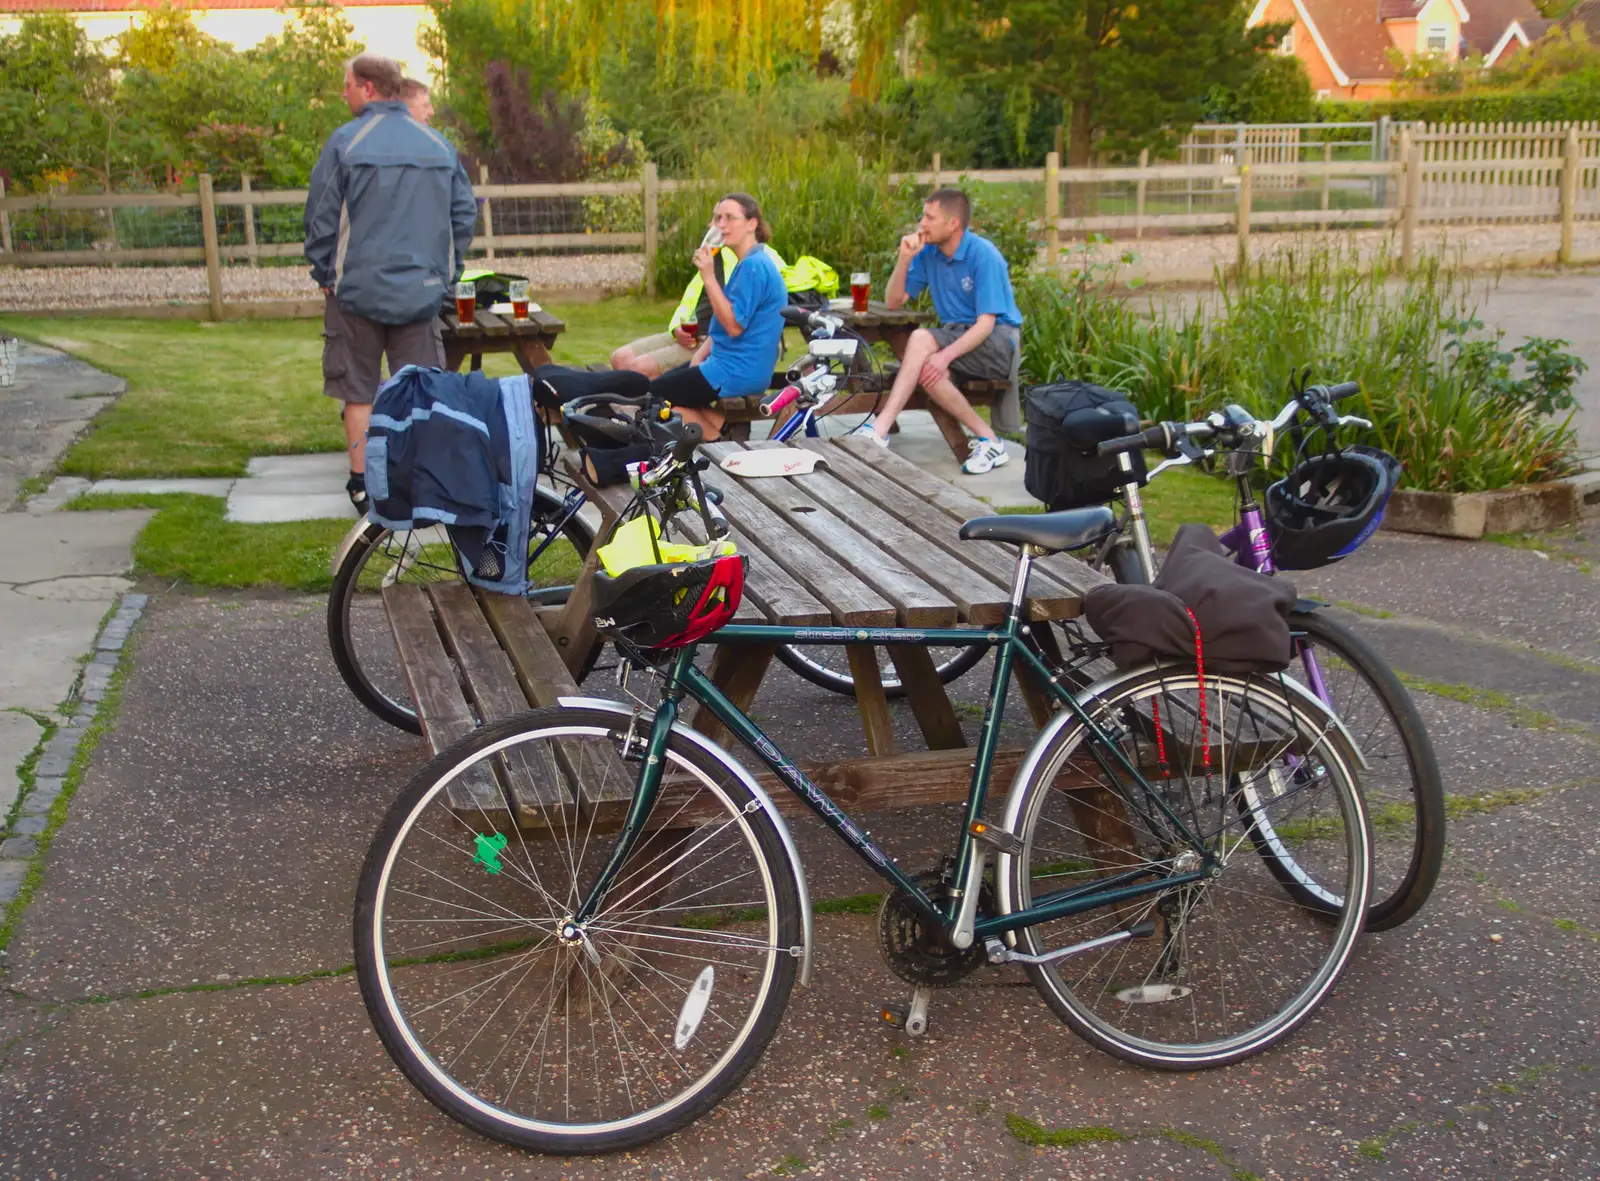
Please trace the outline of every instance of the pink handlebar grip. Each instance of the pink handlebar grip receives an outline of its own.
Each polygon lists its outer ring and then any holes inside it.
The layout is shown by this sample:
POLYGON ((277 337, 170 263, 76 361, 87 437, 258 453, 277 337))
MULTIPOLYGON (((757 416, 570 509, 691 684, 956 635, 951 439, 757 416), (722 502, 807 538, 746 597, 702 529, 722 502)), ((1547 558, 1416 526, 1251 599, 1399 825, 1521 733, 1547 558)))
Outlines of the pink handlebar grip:
POLYGON ((768 416, 776 415, 798 398, 801 392, 797 386, 790 384, 771 400, 760 405, 760 410, 763 415, 768 416))

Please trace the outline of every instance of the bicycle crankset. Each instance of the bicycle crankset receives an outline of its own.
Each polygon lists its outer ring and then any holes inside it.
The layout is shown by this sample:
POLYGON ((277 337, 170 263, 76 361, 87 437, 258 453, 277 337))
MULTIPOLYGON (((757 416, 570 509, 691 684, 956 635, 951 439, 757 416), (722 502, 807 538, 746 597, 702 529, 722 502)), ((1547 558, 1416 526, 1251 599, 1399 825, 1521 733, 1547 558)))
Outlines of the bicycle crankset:
MULTIPOLYGON (((938 930, 929 927, 903 891, 896 889, 886 895, 878 911, 878 932, 881 952, 887 965, 900 979, 917 986, 935 988, 951 987, 987 962, 980 942, 963 951, 952 947, 938 930)), ((911 875, 916 884, 936 900, 947 897, 952 885, 954 863, 947 859, 943 867, 924 870, 911 875)), ((986 882, 981 889, 980 910, 987 904, 989 888, 986 882)))

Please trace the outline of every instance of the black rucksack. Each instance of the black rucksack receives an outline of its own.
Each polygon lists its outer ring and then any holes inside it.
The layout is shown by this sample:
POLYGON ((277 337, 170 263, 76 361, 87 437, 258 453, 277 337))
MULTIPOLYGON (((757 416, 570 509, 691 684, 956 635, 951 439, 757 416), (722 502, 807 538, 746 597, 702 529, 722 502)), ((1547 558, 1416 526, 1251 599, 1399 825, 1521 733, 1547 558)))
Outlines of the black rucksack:
MULTIPOLYGON (((1053 511, 1104 504, 1129 480, 1114 457, 1099 457, 1093 447, 1085 449, 1074 445, 1060 427, 1069 415, 1079 411, 1097 408, 1138 419, 1135 408, 1125 395, 1082 381, 1064 381, 1032 387, 1025 393, 1026 443, 1024 482, 1026 491, 1053 511)), ((1138 484, 1145 483, 1146 467, 1142 452, 1136 451, 1130 454, 1138 484)))

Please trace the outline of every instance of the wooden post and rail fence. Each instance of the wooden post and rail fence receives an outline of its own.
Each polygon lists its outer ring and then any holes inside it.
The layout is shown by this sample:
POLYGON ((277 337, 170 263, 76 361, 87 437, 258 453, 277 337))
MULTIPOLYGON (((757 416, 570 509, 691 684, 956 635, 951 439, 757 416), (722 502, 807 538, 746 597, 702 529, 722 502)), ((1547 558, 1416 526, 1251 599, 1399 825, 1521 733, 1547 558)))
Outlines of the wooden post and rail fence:
MULTIPOLYGON (((1239 265, 1246 263, 1253 229, 1394 226, 1404 266, 1414 262, 1417 232, 1423 223, 1480 222, 1556 222, 1560 228, 1559 261, 1573 261, 1576 221, 1600 218, 1600 123, 1402 127, 1382 160, 1336 160, 1333 142, 1297 146, 1293 155, 1318 154, 1322 159, 1293 159, 1280 147, 1258 149, 1241 133, 1221 163, 1152 163, 1146 151, 1133 166, 1061 168, 1059 152, 1048 153, 1044 168, 950 172, 935 152, 930 171, 890 175, 889 182, 934 185, 962 180, 1043 188, 1042 216, 1031 224, 1047 259, 1059 258, 1063 237, 1208 231, 1236 235, 1239 265), (1162 193, 1180 182, 1189 195, 1201 190, 1213 199, 1210 208, 1183 212, 1161 211, 1162 193), (1316 208, 1281 208, 1284 191, 1316 197, 1316 208), (1068 203, 1073 214, 1062 215, 1063 188, 1097 196, 1068 203), (1353 195, 1346 207, 1332 208, 1333 192, 1353 195), (1098 212, 1119 202, 1122 212, 1098 212)), ((246 175, 237 191, 216 191, 209 175, 201 175, 195 192, 8 195, 0 178, 0 265, 103 265, 121 263, 204 263, 211 314, 222 315, 222 264, 303 256, 301 241, 261 242, 255 210, 305 204, 306 190, 257 190, 246 175), (20 249, 15 218, 74 211, 104 211, 113 230, 92 249, 20 249), (116 210, 173 210, 198 208, 201 244, 130 248, 119 244, 113 219, 116 210), (222 241, 217 209, 242 210, 243 241, 222 241)), ((662 195, 707 187, 708 181, 659 179, 655 165, 647 163, 639 180, 540 184, 493 184, 480 172, 481 231, 472 246, 490 260, 505 252, 562 249, 637 250, 643 254, 646 292, 655 295, 662 195), (640 202, 640 229, 525 234, 496 232, 495 202, 594 197, 634 198, 640 202)))

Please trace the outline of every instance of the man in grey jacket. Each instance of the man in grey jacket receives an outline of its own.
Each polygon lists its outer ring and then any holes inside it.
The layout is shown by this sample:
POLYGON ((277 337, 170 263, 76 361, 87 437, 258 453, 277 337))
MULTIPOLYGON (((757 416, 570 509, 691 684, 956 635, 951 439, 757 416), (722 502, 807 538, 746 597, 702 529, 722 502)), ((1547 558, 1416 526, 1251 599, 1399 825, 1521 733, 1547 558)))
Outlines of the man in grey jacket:
POLYGON ((397 61, 365 53, 348 63, 343 94, 354 118, 331 135, 312 173, 305 211, 305 250, 313 279, 325 293, 323 374, 325 394, 341 400, 352 475, 346 487, 356 508, 365 510, 364 453, 366 433, 385 355, 391 375, 405 365, 439 366, 444 362, 438 317, 442 302, 460 272, 474 233, 477 211, 468 177, 454 148, 440 134, 412 118, 403 99, 404 76, 397 61))

